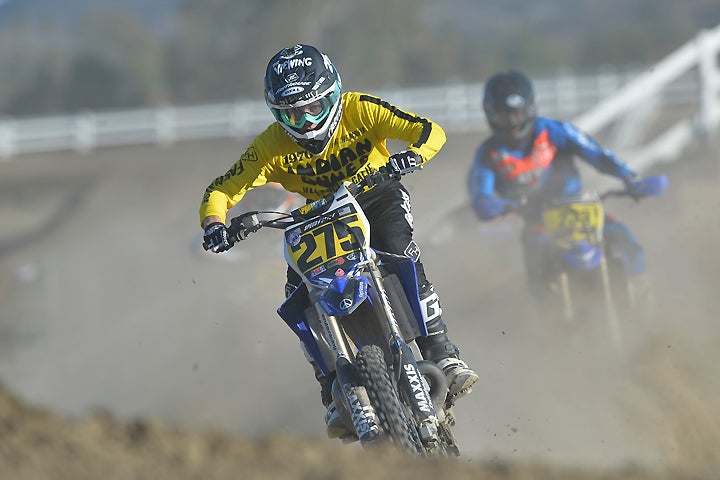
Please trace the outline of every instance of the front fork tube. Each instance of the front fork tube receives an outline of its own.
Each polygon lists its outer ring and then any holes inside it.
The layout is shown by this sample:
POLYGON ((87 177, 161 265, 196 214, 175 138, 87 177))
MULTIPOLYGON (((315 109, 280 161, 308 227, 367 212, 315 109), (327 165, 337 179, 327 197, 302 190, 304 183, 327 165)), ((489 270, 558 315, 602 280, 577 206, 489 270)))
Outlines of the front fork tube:
POLYGON ((360 382, 354 367, 346 357, 339 357, 336 362, 336 380, 341 388, 344 405, 350 417, 354 429, 359 439, 362 444, 370 443, 379 437, 379 428, 376 421, 376 416, 365 387, 360 382))
POLYGON ((360 382, 354 367, 349 360, 349 350, 344 336, 335 317, 329 315, 318 309, 320 320, 325 336, 336 357, 335 363, 336 381, 342 392, 341 399, 334 399, 338 408, 338 400, 342 400, 342 407, 348 413, 354 429, 361 443, 365 444, 374 440, 379 436, 379 428, 376 421, 376 417, 365 388, 360 382))

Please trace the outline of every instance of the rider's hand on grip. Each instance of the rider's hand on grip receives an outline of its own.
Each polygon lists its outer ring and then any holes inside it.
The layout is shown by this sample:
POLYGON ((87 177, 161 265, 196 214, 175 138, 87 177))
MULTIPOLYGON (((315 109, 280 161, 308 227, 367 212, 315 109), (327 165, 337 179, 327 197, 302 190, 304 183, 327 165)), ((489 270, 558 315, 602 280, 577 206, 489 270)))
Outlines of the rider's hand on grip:
POLYGON ((635 174, 634 176, 624 179, 625 186, 629 194, 636 200, 646 196, 654 196, 661 195, 667 186, 668 180, 666 176, 655 176, 643 178, 635 174))
POLYGON ((628 193, 633 199, 637 201, 643 196, 641 190, 641 183, 643 178, 636 174, 634 175, 623 178, 623 182, 628 193))
POLYGON ((410 150, 405 150, 396 153, 390 156, 387 163, 387 167, 390 172, 397 175, 402 175, 412 171, 423 163, 423 159, 417 152, 410 150))
POLYGON ((206 250, 210 250, 216 253, 227 251, 233 246, 226 227, 223 223, 217 222, 213 222, 206 226, 203 238, 203 246, 206 250))

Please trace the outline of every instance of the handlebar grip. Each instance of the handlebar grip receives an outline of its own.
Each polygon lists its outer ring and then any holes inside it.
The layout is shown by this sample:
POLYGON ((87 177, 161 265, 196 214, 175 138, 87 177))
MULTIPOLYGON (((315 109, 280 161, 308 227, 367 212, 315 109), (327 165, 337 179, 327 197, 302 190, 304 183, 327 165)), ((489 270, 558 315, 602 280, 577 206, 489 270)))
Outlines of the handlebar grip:
POLYGON ((228 231, 230 239, 234 242, 241 241, 247 238, 250 234, 259 230, 262 226, 258 217, 258 212, 254 211, 255 212, 248 212, 232 219, 228 231))

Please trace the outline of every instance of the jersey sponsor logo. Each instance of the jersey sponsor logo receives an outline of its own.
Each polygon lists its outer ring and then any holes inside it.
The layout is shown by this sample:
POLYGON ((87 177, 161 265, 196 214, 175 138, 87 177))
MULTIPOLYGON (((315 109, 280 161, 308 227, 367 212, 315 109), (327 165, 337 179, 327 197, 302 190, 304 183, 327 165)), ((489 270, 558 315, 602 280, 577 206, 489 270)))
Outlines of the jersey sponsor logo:
POLYGON ((203 198, 203 203, 208 203, 210 196, 210 194, 226 181, 230 179, 230 178, 243 172, 244 168, 241 161, 237 161, 223 176, 218 177, 209 185, 205 191, 203 198))
POLYGON ((288 173, 300 176, 301 180, 305 185, 315 187, 322 187, 328 190, 340 185, 343 181, 350 178, 358 172, 367 161, 369 153, 374 149, 371 140, 366 138, 364 141, 359 141, 349 147, 342 148, 338 153, 334 153, 327 158, 313 158, 306 162, 297 161, 290 164, 286 156, 283 161, 286 166, 288 173))
POLYGON ((361 137, 361 136, 367 132, 367 129, 364 127, 359 128, 359 129, 349 132, 345 135, 339 137, 338 142, 342 144, 342 143, 346 143, 361 137))
POLYGON ((534 141, 531 151, 525 157, 517 157, 505 152, 497 151, 491 151, 490 156, 495 169, 500 176, 506 179, 522 185, 530 185, 536 183, 555 158, 557 147, 550 142, 548 133, 545 129, 534 141))
POLYGON ((240 160, 245 161, 250 161, 254 162, 258 160, 257 153, 254 147, 255 146, 250 146, 240 158, 240 160))
POLYGON ((565 131, 569 136, 573 138, 583 147, 587 149, 593 149, 597 147, 592 139, 588 135, 581 131, 577 129, 574 125, 567 123, 563 123, 563 127, 565 131))
POLYGON ((283 165, 289 168, 288 166, 293 164, 303 159, 310 158, 314 156, 312 153, 303 149, 296 152, 291 153, 282 157, 282 161, 283 165))
POLYGON ((419 246, 417 245, 415 241, 411 241, 408 245, 404 251, 404 255, 410 258, 416 262, 418 261, 421 253, 419 246))
POLYGON ((409 194, 401 190, 401 192, 403 199, 402 207, 405 212, 404 216, 407 222, 412 229, 413 227, 413 223, 414 219, 411 210, 411 203, 410 199, 409 194))

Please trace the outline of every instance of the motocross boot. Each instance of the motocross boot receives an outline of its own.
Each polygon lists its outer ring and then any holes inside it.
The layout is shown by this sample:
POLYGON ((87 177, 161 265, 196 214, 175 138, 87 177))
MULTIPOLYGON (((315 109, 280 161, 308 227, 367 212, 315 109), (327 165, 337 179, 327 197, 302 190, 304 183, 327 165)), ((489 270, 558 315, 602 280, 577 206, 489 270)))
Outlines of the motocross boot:
POLYGON ((326 430, 329 438, 344 438, 352 434, 342 420, 338 412, 334 401, 332 397, 332 387, 335 377, 334 373, 329 375, 323 375, 320 370, 314 362, 311 363, 314 370, 316 379, 321 387, 321 400, 323 404, 327 409, 325 416, 326 430))
POLYGON ((447 337, 447 328, 442 319, 436 294, 431 288, 420 294, 421 303, 435 296, 434 302, 438 313, 432 318, 426 321, 428 336, 416 338, 416 342, 424 358, 437 363, 447 377, 449 394, 450 398, 458 398, 468 394, 472 391, 472 385, 478 381, 479 377, 466 363, 459 358, 459 348, 447 337))

